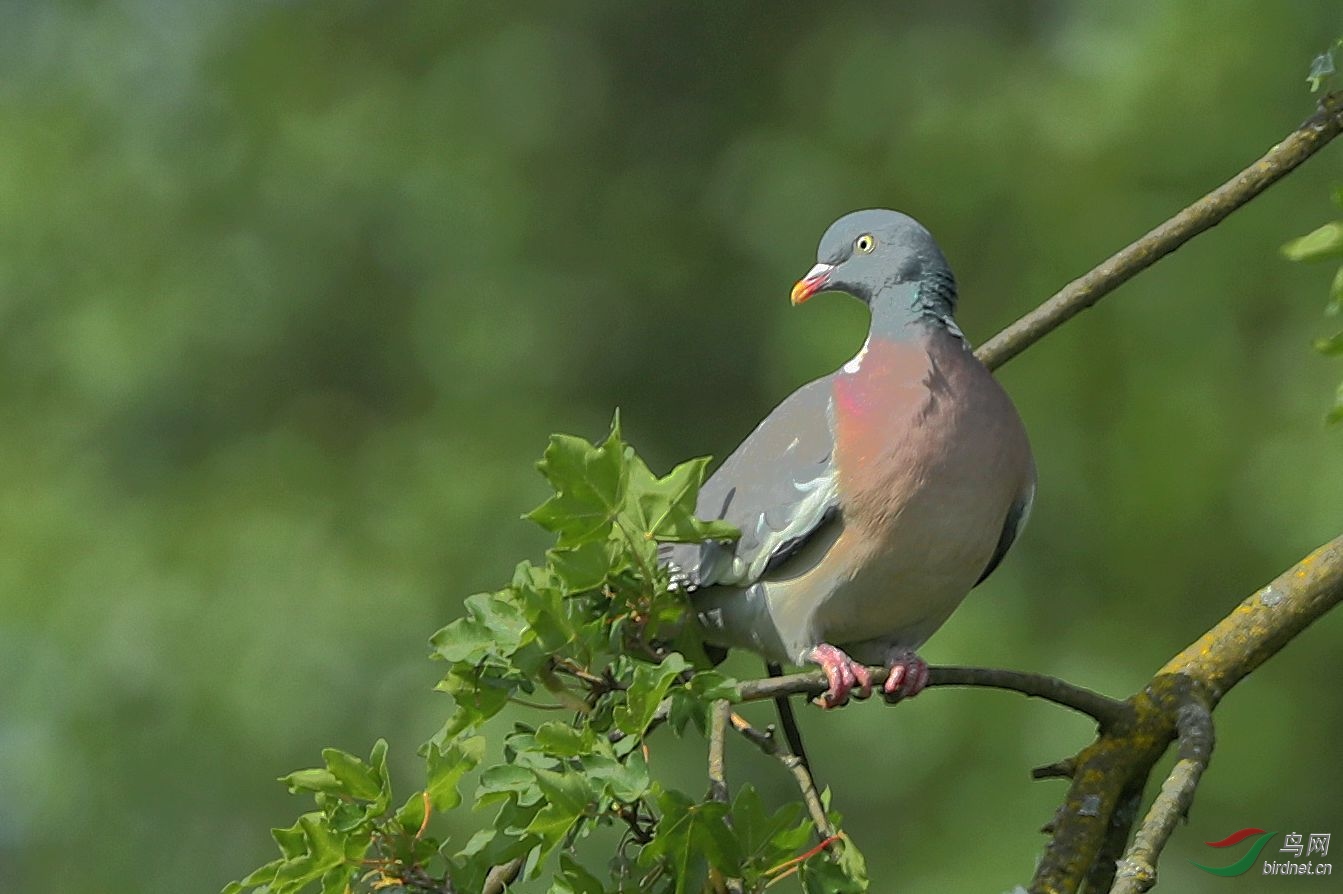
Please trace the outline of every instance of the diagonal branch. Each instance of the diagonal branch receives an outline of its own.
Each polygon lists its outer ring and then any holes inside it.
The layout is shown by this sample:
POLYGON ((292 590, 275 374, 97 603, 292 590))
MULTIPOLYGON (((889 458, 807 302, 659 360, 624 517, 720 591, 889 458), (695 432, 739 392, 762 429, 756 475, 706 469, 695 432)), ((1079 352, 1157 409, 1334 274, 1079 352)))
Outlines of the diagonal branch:
POLYGON ((836 836, 836 830, 830 822, 808 769, 798 756, 780 747, 774 737, 772 727, 766 731, 759 730, 738 714, 732 712, 728 717, 733 728, 758 747, 762 752, 779 760, 794 777, 816 830, 817 836, 823 843, 836 836))
POLYGON ((1343 95, 1332 94, 1321 99, 1319 111, 1242 172, 1076 280, 982 345, 975 354, 991 370, 1003 365, 1075 315, 1088 308, 1128 280, 1201 233, 1213 227, 1312 156, 1343 131, 1343 95))
POLYGON ((1160 675, 1184 675, 1197 680, 1208 691, 1211 708, 1235 685, 1343 599, 1343 535, 1317 549, 1279 577, 1244 600, 1233 612, 1167 663, 1160 671, 1160 675))
POLYGON ((1118 892, 1141 892, 1155 884, 1155 862, 1181 815, 1187 810, 1212 748, 1211 710, 1230 689, 1343 599, 1343 540, 1342 536, 1319 548, 1237 606, 1229 615, 1164 666, 1142 691, 1127 700, 1132 709, 1131 721, 1110 729, 1073 759, 1073 782, 1053 824, 1051 835, 1029 890, 1034 894, 1066 894, 1077 891, 1101 858, 1117 810, 1123 802, 1123 793, 1146 781, 1153 766, 1177 735, 1181 741, 1181 758, 1146 817, 1120 871, 1118 892))

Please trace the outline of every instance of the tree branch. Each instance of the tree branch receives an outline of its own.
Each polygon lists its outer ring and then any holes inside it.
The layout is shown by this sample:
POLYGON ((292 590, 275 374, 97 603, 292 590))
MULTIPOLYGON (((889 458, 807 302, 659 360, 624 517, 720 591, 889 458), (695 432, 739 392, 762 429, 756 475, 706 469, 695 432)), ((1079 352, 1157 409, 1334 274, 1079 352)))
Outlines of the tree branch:
POLYGON ((1321 99, 1319 111, 1245 170, 1076 280, 982 345, 975 354, 989 369, 996 369, 1151 265, 1201 233, 1213 227, 1312 156, 1343 131, 1343 95, 1333 93, 1321 99))
POLYGON ((1180 819, 1187 816, 1198 784, 1211 759, 1214 737, 1211 708, 1200 698, 1191 698, 1177 713, 1176 726, 1179 743, 1179 759, 1172 769, 1134 838, 1133 845, 1118 866, 1117 879, 1110 894, 1142 894, 1155 885, 1157 861, 1180 819))
POLYGON ((1170 661, 1159 671, 1159 675, 1184 675, 1199 681, 1206 690, 1213 708, 1230 689, 1343 599, 1343 535, 1317 549, 1279 577, 1247 598, 1229 615, 1170 661))
POLYGON ((778 759, 793 776, 798 785, 819 839, 824 842, 834 837, 836 833, 826 814, 813 780, 806 766, 799 757, 779 747, 772 733, 759 730, 738 714, 731 713, 730 724, 749 741, 756 745, 764 753, 778 759))
POLYGON ((1182 737, 1181 759, 1149 812, 1121 869, 1118 891, 1146 891, 1156 880, 1155 862, 1179 817, 1186 811, 1212 749, 1211 710, 1230 689, 1343 598, 1343 540, 1343 535, 1318 549, 1242 602, 1223 620, 1165 665, 1142 691, 1129 698, 1132 719, 1105 732, 1073 759, 1073 780, 1066 799, 1055 818, 1052 833, 1029 890, 1034 894, 1070 894, 1079 890, 1100 859, 1125 791, 1142 785, 1173 738, 1182 737))
MULTIPOLYGON (((1045 699, 1088 715, 1097 721, 1103 729, 1126 721, 1131 716, 1131 707, 1123 702, 1049 676, 1014 670, 953 666, 931 667, 928 687, 960 686, 965 687, 985 687, 1015 691, 1027 696, 1045 699)), ((740 684, 741 701, 754 701, 792 694, 818 695, 826 690, 828 684, 822 672, 816 671, 744 682, 740 684)), ((874 666, 871 670, 874 686, 879 686, 885 679, 888 669, 874 666)))
POLYGON ((714 700, 711 710, 711 721, 708 744, 708 761, 709 799, 726 804, 729 800, 729 793, 725 773, 725 735, 730 712, 730 703, 725 699, 714 700))

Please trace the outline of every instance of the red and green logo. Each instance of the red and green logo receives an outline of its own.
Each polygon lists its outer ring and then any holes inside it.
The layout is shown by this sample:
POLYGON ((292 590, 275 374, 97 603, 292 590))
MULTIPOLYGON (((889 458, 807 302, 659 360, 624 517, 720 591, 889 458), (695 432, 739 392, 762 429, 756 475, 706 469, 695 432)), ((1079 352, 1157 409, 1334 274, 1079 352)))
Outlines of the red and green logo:
POLYGON ((1251 827, 1239 830, 1218 841, 1205 842, 1209 847, 1220 848, 1232 847, 1253 836, 1257 836, 1247 852, 1237 861, 1229 865, 1219 867, 1207 866, 1190 860, 1192 864, 1198 868, 1212 874, 1225 877, 1239 876, 1244 873, 1254 864, 1262 850, 1277 833, 1251 827))

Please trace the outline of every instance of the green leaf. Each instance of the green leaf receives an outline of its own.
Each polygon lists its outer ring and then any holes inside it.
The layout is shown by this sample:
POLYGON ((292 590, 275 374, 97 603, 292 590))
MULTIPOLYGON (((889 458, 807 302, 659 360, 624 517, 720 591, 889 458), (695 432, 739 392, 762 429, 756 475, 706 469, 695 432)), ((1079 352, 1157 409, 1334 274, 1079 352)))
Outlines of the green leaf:
POLYGON ((1343 384, 1340 384, 1336 392, 1334 406, 1325 417, 1328 424, 1335 424, 1343 422, 1343 384))
POLYGON ((592 780, 602 786, 603 792, 615 800, 625 803, 632 803, 647 794, 652 783, 646 763, 641 752, 636 749, 623 762, 610 755, 598 754, 586 754, 580 761, 583 770, 592 780))
POLYGON ((702 726, 708 707, 705 703, 696 697, 686 688, 672 690, 669 695, 671 701, 668 716, 668 726, 678 736, 683 735, 693 720, 697 725, 702 726))
POLYGON ((595 745, 595 733, 587 727, 581 731, 566 723, 555 721, 540 724, 534 735, 537 746, 546 753, 558 757, 571 757, 590 752, 595 745))
POLYGON ((430 640, 437 657, 451 662, 476 664, 488 655, 508 655, 518 648, 527 636, 529 625, 511 590, 504 590, 494 593, 478 593, 467 598, 463 604, 467 616, 456 620, 436 632, 430 640))
POLYGON ((1343 355, 1343 331, 1341 331, 1328 338, 1317 339, 1314 344, 1315 349, 1319 352, 1328 356, 1336 356, 1343 355))
MULTIPOLYGON (((840 832, 841 841, 837 849, 828 857, 808 860, 802 864, 799 875, 803 890, 809 894, 860 894, 869 890, 870 885, 864 858, 847 834, 840 832)), ((829 816, 836 829, 839 829, 840 816, 830 811, 829 816)), ((827 788, 822 797, 823 804, 828 808, 830 792, 827 788)))
POLYGON ((506 705, 516 688, 516 683, 478 673, 469 669, 451 671, 435 688, 450 694, 456 702, 456 709, 445 725, 434 737, 433 742, 444 742, 494 716, 506 705))
POLYGON ((771 815, 766 813, 763 802, 756 790, 748 784, 741 788, 732 804, 732 824, 739 837, 744 856, 744 862, 751 863, 758 872, 768 869, 796 855, 797 851, 810 841, 812 824, 803 814, 801 805, 795 801, 786 804, 771 815))
POLYGON ((547 554, 548 563, 569 595, 598 589, 605 582, 613 566, 613 543, 607 539, 584 542, 574 547, 550 549, 547 554))
POLYGON ((865 891, 869 888, 869 881, 865 859, 859 849, 847 834, 840 832, 842 845, 836 862, 844 872, 846 877, 857 885, 854 890, 865 891))
POLYGON ((534 768, 532 772, 548 803, 558 808, 572 817, 583 816, 596 799, 596 793, 593 789, 589 780, 581 774, 572 772, 563 772, 538 768, 534 768))
POLYGON ((1343 221, 1334 221, 1285 244, 1280 251, 1289 259, 1295 261, 1313 261, 1343 257, 1343 221))
POLYGON ((678 653, 671 653, 658 665, 639 663, 635 668, 632 680, 625 694, 625 704, 615 707, 614 718, 618 728, 627 734, 642 735, 655 715, 658 707, 677 675, 689 668, 688 662, 678 653))
POLYGON ((501 796, 516 795, 518 805, 526 806, 535 804, 541 800, 542 794, 533 774, 529 768, 512 764, 500 764, 488 768, 482 773, 476 795, 476 799, 478 806, 500 800, 501 796))
MULTIPOLYGON (((335 748, 326 748, 321 752, 328 770, 340 783, 341 789, 351 797, 370 801, 378 798, 382 793, 382 782, 372 767, 356 756, 335 748)), ((387 745, 383 742, 383 751, 387 745)))
POLYGON ((664 862, 671 873, 676 894, 703 890, 711 866, 725 875, 734 877, 740 875, 741 861, 740 848, 733 830, 726 823, 728 805, 717 802, 694 803, 679 792, 664 792, 657 801, 662 814, 656 826, 654 839, 640 853, 638 863, 645 867, 664 862))
POLYGON ((701 521, 695 515, 697 496, 704 479, 709 461, 708 457, 697 458, 678 465, 665 477, 657 479, 640 458, 631 454, 629 461, 629 493, 630 515, 645 539, 667 542, 701 542, 707 539, 736 539, 741 534, 734 526, 721 521, 701 521))
POLYGON ((607 894, 603 884, 567 854, 562 854, 560 858, 560 874, 553 879, 549 894, 607 894))
POLYGON ((342 837, 335 835, 326 824, 320 815, 309 814, 299 818, 299 823, 309 844, 309 853, 315 864, 328 868, 344 861, 345 843, 342 837))
POLYGON ((860 894, 869 890, 869 885, 865 879, 857 879, 850 876, 842 866, 827 859, 816 858, 804 862, 798 874, 804 894, 860 894))
POLYGON ((1318 92, 1335 72, 1332 49, 1318 55, 1312 60, 1307 79, 1311 92, 1318 92))
POLYGON ((321 894, 346 894, 349 890, 349 882, 353 870, 349 867, 343 866, 328 870, 321 878, 321 894))
POLYGON ((520 603, 531 632, 542 650, 547 653, 558 652, 579 638, 579 631, 570 615, 571 606, 566 599, 565 589, 552 569, 548 567, 537 567, 528 562, 521 562, 514 571, 511 587, 520 603))
MULTIPOLYGON (((291 859, 307 853, 307 846, 302 826, 297 820, 293 826, 286 828, 275 828, 271 830, 272 837, 276 842, 281 852, 286 859, 291 859)), ((313 816, 320 816, 320 813, 314 813, 313 816)))
POLYGON ((556 771, 537 768, 532 771, 547 802, 533 818, 526 831, 541 838, 540 856, 542 860, 555 847, 578 830, 582 820, 596 813, 597 794, 588 778, 581 773, 556 771))
MULTIPOLYGON (((714 670, 698 671, 685 686, 673 687, 667 695, 671 702, 668 717, 669 726, 678 736, 683 735, 692 720, 701 732, 708 729, 707 717, 713 701, 722 698, 735 702, 740 696, 738 682, 714 670)), ((678 637, 677 646, 694 645, 678 637)))
POLYGON ((417 791, 408 798, 396 812, 394 818, 396 822, 407 835, 414 835, 425 822, 426 806, 423 791, 417 791))
POLYGON ((708 700, 727 699, 734 702, 740 699, 739 685, 737 681, 715 670, 708 670, 696 673, 687 684, 689 691, 702 700, 708 700))
POLYGON ((231 883, 222 890, 221 894, 239 894, 248 889, 263 886, 268 886, 273 880, 280 866, 286 861, 283 857, 265 864, 254 870, 242 879, 231 883))
POLYGON ((340 780, 327 769, 318 768, 295 771, 278 779, 285 784, 292 795, 302 791, 324 792, 337 795, 343 791, 343 786, 340 780))
MULTIPOLYGON (((300 816, 296 828, 282 831, 286 841, 281 848, 291 854, 276 869, 274 876, 269 882, 269 890, 278 894, 282 892, 297 891, 305 886, 321 879, 330 871, 345 865, 348 837, 337 834, 327 826, 321 813, 310 813, 300 816), (301 845, 292 838, 296 830, 301 833, 301 845)), ((370 831, 364 834, 365 839, 371 835, 370 831)))
POLYGON ((1330 299, 1325 308, 1325 316, 1334 316, 1343 311, 1343 265, 1336 272, 1330 287, 1330 299))
POLYGON ((441 812, 453 809, 461 803, 461 796, 457 787, 464 775, 478 765, 484 754, 486 739, 481 735, 460 740, 452 741, 445 747, 430 745, 427 757, 427 790, 434 809, 441 812))
POLYGON ((628 475, 624 457, 625 447, 620 438, 618 413, 607 439, 599 448, 582 438, 568 435, 553 435, 538 468, 555 490, 555 494, 525 517, 557 534, 559 547, 575 546, 585 542, 605 539, 623 502, 628 475))
POLYGON ((512 834, 499 828, 478 831, 469 839, 465 847, 450 859, 452 867, 451 877, 456 889, 462 893, 483 890, 486 877, 492 868, 523 856, 538 845, 536 836, 512 834))

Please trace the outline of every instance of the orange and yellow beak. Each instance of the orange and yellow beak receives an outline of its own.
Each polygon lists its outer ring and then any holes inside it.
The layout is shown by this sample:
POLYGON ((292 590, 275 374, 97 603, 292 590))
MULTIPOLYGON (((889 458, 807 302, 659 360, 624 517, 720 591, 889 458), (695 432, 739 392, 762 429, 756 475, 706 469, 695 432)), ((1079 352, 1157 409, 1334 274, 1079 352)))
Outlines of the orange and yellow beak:
POLYGON ((799 305, 807 300, 813 295, 825 288, 831 274, 835 268, 834 265, 818 263, 800 280, 795 284, 791 292, 791 302, 794 306, 799 305))

